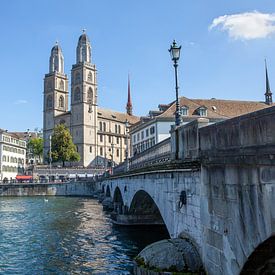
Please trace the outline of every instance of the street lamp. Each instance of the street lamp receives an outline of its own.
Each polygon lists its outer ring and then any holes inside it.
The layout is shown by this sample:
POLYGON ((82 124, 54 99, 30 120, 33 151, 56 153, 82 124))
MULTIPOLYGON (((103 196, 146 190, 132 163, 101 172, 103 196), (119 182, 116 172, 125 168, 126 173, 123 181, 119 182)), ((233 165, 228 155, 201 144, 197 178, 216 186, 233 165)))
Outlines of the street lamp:
POLYGON ((52 168, 52 137, 50 134, 49 138, 50 144, 49 143, 50 146, 49 151, 49 155, 50 169, 50 175, 49 180, 51 180, 52 168))
POLYGON ((130 170, 129 169, 129 152, 128 137, 128 133, 129 123, 127 119, 126 119, 125 123, 125 127, 126 143, 126 171, 130 170))
POLYGON ((177 74, 178 61, 180 57, 180 54, 181 46, 177 46, 177 45, 174 39, 172 46, 171 44, 169 51, 171 56, 172 61, 174 62, 175 74, 175 85, 176 93, 176 106, 175 121, 175 125, 178 126, 180 125, 180 120, 179 107, 178 90, 179 90, 178 83, 178 72, 177 74))

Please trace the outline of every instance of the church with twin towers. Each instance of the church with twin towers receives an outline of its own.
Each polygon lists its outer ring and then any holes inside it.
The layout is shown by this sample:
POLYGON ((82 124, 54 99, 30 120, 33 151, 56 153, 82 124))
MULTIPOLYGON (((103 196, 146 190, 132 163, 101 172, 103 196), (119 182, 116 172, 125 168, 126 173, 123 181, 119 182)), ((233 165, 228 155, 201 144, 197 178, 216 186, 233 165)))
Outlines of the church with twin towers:
POLYGON ((137 122, 140 119, 132 114, 132 106, 129 81, 128 82, 128 99, 125 113, 118 112, 98 107, 98 96, 97 73, 96 66, 92 62, 92 53, 91 44, 85 30, 83 33, 79 38, 76 50, 76 63, 72 65, 71 74, 71 93, 70 97, 71 101, 69 107, 69 81, 67 75, 64 71, 64 57, 59 43, 52 48, 49 63, 49 72, 45 74, 44 83, 43 131, 44 145, 44 160, 48 160, 48 155, 50 148, 50 137, 53 133, 54 126, 60 124, 65 124, 69 129, 78 152, 81 158, 80 162, 73 164, 85 167, 107 167, 111 162, 116 163, 123 162, 127 155, 130 147, 127 131, 127 127, 137 122))

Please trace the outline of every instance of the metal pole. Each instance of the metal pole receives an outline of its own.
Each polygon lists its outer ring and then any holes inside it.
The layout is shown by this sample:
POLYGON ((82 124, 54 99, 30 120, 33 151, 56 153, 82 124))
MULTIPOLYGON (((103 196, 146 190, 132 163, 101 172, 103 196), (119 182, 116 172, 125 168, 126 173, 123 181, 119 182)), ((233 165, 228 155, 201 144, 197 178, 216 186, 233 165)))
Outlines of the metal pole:
POLYGON ((49 180, 50 182, 52 171, 51 172, 52 168, 52 137, 51 134, 49 138, 50 140, 50 145, 49 154, 50 168, 50 173, 49 180))
POLYGON ((177 69, 178 65, 176 60, 174 61, 175 75, 175 83, 176 87, 175 85, 176 93, 176 106, 175 121, 175 125, 178 126, 180 125, 180 122, 179 107, 178 90, 179 90, 178 83, 178 76, 177 69))

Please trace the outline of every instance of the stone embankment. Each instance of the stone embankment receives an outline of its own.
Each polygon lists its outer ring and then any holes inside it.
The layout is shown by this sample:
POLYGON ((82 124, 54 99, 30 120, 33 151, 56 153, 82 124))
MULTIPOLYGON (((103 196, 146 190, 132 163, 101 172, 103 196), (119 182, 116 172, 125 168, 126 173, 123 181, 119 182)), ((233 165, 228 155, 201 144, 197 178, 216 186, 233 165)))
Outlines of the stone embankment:
POLYGON ((26 183, 8 184, 0 185, 0 197, 7 196, 94 196, 96 191, 95 184, 94 182, 85 181, 81 182, 75 182, 53 183, 26 183))

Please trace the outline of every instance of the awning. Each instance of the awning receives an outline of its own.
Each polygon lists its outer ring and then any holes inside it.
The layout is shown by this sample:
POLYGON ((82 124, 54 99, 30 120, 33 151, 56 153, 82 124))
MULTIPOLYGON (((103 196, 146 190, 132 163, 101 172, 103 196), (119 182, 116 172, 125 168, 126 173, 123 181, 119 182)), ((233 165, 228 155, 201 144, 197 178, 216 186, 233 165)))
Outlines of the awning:
POLYGON ((17 175, 16 178, 18 180, 28 180, 33 179, 33 177, 28 175, 17 175))

